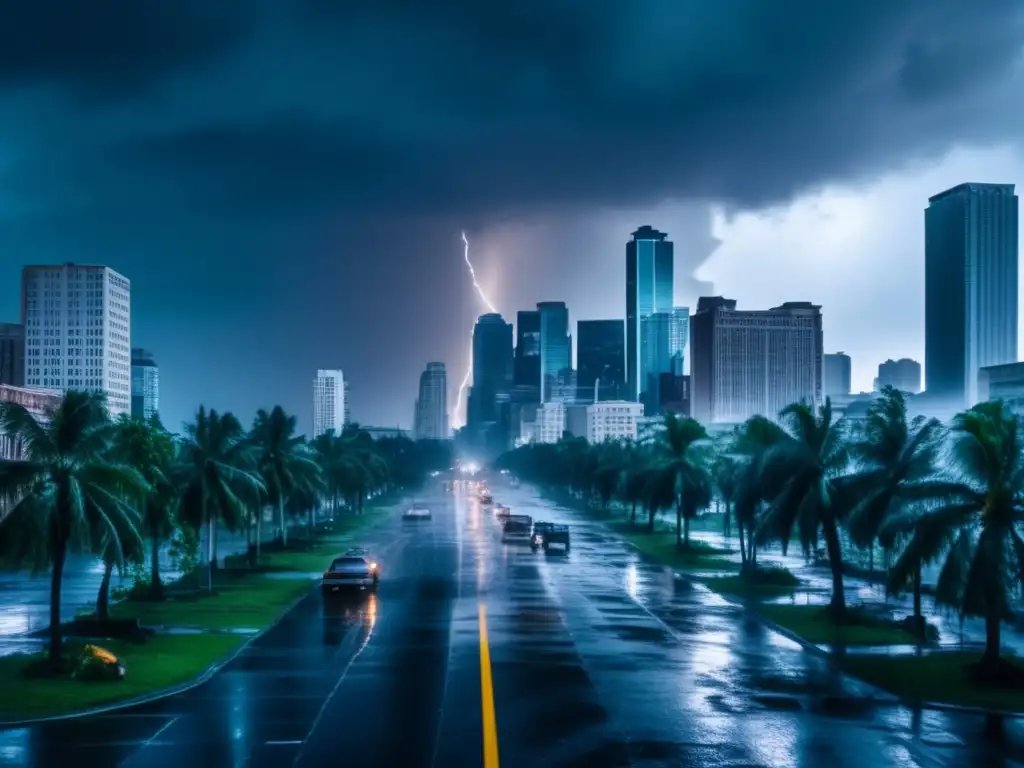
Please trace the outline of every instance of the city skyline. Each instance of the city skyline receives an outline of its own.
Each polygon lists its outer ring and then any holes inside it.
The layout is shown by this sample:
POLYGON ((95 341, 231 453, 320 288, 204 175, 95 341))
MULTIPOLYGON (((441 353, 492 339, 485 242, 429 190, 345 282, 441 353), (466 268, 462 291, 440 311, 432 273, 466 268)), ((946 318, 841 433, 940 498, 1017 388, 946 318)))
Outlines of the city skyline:
MULTIPOLYGON (((446 6, 443 17, 453 30, 474 29, 451 48, 437 48, 414 8, 390 4, 360 11, 373 28, 402 30, 402 54, 420 63, 397 78, 382 47, 337 45, 346 25, 299 4, 253 4, 199 18, 185 0, 154 22, 149 7, 84 33, 82 47, 63 51, 49 15, 18 11, 20 35, 39 42, 17 62, 0 62, 7 85, 0 106, 19 119, 4 122, 3 274, 13 275, 25 263, 104 263, 133 281, 133 342, 152 350, 161 363, 161 411, 175 430, 204 402, 250 421, 257 408, 282 402, 309 433, 308 376, 326 360, 340 359, 356 385, 354 419, 369 424, 410 424, 410 394, 427 359, 448 362, 453 385, 468 363, 468 331, 481 309, 467 281, 460 232, 467 231, 479 280, 505 317, 550 298, 566 301, 573 321, 624 316, 620 244, 641 221, 671 233, 676 245, 676 303, 693 307, 701 295, 727 294, 747 307, 769 307, 799 296, 823 305, 826 348, 851 354, 854 390, 868 389, 880 361, 907 357, 923 361, 923 205, 928 196, 967 180, 1024 184, 1019 142, 1019 45, 1006 34, 1018 17, 1006 2, 940 10, 929 4, 891 4, 870 14, 852 6, 827 15, 814 6, 793 25, 765 24, 753 7, 738 9, 720 25, 713 7, 700 14, 670 5, 645 5, 647 12, 554 7, 538 26, 565 32, 540 41, 503 32, 538 22, 535 12, 446 6), (417 322, 371 318, 381 295, 417 322), (535 89, 512 87, 520 76, 550 68, 550 80, 535 89), (702 73, 736 71, 735 89, 721 92, 702 73), (615 119, 623 104, 658 115, 648 122, 615 119), (945 42, 968 31, 977 57, 945 42), (261 390, 236 386, 239 370, 265 383, 261 390), (646 45, 661 34, 680 35, 684 45, 646 45), (179 44, 191 30, 208 42, 197 49, 179 44), (527 114, 542 116, 528 130, 512 129, 527 114), (475 78, 493 76, 500 99, 475 78), (871 315, 877 305, 888 308, 884 324, 871 315), (757 132, 733 130, 738 115, 757 132), (554 97, 573 86, 579 101, 554 97), (354 94, 342 111, 335 95, 354 94), (145 33, 151 46, 129 44, 145 33), (732 62, 731 49, 752 58, 732 62)), ((18 320, 18 288, 10 281, 0 295, 0 322, 18 320)))

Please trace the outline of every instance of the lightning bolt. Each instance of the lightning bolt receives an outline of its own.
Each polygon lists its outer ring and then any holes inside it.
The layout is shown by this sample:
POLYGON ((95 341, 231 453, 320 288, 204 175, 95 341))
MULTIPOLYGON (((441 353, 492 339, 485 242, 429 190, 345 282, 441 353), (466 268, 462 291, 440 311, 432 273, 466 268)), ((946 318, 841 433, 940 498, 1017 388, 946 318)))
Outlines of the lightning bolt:
MULTIPOLYGON (((485 306, 493 313, 499 312, 488 298, 477 280, 474 268, 469 257, 469 243, 464 230, 461 235, 464 246, 464 260, 468 268, 474 289, 485 306)), ((462 412, 464 393, 472 376, 472 334, 473 330, 471 326, 470 333, 469 362, 466 372, 459 389, 455 409, 456 417, 462 412)))

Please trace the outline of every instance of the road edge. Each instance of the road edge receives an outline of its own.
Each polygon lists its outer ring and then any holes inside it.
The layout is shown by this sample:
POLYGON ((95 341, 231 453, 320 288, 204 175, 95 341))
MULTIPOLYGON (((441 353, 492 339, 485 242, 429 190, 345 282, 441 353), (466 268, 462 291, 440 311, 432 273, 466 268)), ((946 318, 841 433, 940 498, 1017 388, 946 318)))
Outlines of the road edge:
POLYGON ((227 656, 211 665, 191 680, 136 697, 69 713, 20 720, 0 721, 0 729, 11 729, 45 723, 71 720, 100 715, 136 707, 186 692, 209 682, 216 674, 242 654, 256 641, 272 630, 304 600, 312 596, 316 588, 315 579, 311 579, 310 588, 292 600, 284 610, 262 630, 250 636, 227 656))

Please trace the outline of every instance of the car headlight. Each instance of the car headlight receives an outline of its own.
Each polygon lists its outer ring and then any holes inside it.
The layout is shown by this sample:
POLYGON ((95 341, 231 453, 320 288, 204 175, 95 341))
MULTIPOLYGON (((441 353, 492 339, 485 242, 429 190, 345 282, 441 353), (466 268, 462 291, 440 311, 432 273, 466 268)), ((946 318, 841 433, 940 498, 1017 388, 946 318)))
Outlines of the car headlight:
POLYGON ((369 569, 372 571, 376 571, 379 565, 375 562, 371 562, 369 565, 369 569))

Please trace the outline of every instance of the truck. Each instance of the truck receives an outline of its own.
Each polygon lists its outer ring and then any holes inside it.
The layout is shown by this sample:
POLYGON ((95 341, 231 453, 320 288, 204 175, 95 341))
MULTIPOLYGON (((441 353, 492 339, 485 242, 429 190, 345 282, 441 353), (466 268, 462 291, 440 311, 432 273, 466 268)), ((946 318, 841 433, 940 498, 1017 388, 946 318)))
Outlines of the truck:
POLYGON ((504 522, 502 530, 502 543, 517 543, 515 542, 528 543, 531 541, 532 529, 532 518, 527 515, 514 515, 510 514, 504 522))
POLYGON ((542 547, 546 553, 551 545, 561 545, 567 554, 570 550, 570 533, 569 526, 540 521, 534 524, 530 542, 531 549, 535 552, 542 547))

